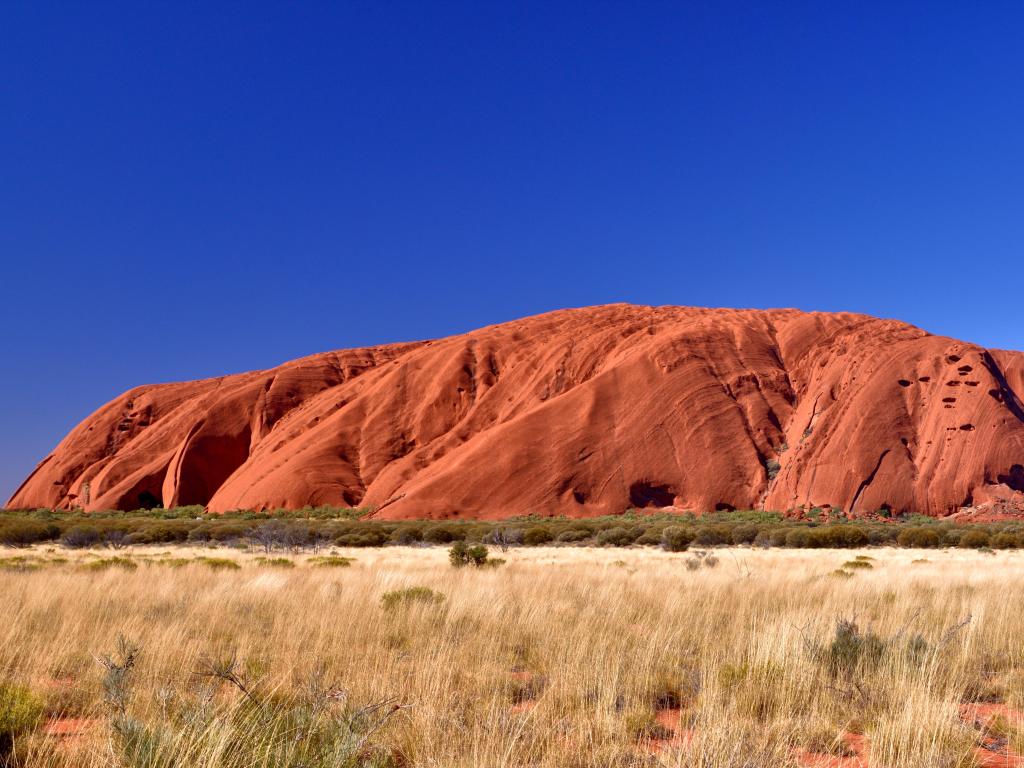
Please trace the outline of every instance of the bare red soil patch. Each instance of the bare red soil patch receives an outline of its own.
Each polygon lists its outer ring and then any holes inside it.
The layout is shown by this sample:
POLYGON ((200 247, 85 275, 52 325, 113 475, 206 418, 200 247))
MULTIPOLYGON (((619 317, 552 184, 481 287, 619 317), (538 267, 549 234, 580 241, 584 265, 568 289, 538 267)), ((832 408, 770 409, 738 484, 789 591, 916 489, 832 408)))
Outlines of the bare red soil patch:
POLYGON ((869 763, 867 758, 868 746, 866 737, 862 734, 851 733, 844 734, 844 744, 851 755, 830 755, 814 753, 804 750, 797 750, 794 755, 800 764, 809 768, 868 768, 869 763))
POLYGON ((547 684, 546 678, 528 670, 515 669, 510 673, 513 683, 511 694, 512 702, 511 712, 516 713, 525 713, 531 711, 537 704, 536 699, 540 696, 547 684))
POLYGON ((1010 723, 1016 726, 1024 725, 1024 711, 1011 708, 1002 703, 989 702, 981 703, 966 703, 961 705, 960 710, 961 718, 966 721, 974 723, 980 728, 986 727, 995 717, 1002 716, 1010 723))
POLYGON ((53 717, 43 727, 43 733, 48 736, 62 738, 74 738, 84 736, 98 728, 101 722, 98 718, 78 717, 53 717))
POLYGON ((978 747, 976 754, 979 768, 1019 768, 1024 765, 1024 758, 1008 750, 1004 751, 989 750, 983 747, 978 747))
POLYGON ((1024 711, 1011 708, 1001 703, 971 703, 961 705, 960 712, 962 719, 974 725, 981 733, 981 744, 975 752, 980 768, 1024 768, 1024 757, 1010 748, 1004 733, 993 727, 995 721, 1002 720, 1012 728, 1020 728, 1024 723, 1024 711))
POLYGON ((682 727, 681 708, 664 708, 656 711, 655 720, 664 733, 671 735, 645 739, 642 745, 646 750, 653 754, 659 754, 667 750, 688 746, 693 738, 695 733, 693 729, 682 727))

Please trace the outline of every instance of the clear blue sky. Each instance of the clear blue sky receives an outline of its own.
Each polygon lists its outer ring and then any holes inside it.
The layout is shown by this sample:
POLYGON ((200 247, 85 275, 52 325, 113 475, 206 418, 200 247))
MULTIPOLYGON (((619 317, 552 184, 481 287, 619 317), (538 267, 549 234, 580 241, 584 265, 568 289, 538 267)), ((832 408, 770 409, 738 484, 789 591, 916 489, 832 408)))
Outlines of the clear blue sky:
POLYGON ((1020 3, 479 3, 51 3, 34 0, 0 7, 0 255, 3 265, 0 403, 0 503, 63 434, 96 407, 133 385, 261 368, 325 349, 444 335, 549 309, 609 302, 850 310, 903 319, 933 331, 1001 348, 1024 348, 1021 275, 1024 257, 1024 6, 1020 3))

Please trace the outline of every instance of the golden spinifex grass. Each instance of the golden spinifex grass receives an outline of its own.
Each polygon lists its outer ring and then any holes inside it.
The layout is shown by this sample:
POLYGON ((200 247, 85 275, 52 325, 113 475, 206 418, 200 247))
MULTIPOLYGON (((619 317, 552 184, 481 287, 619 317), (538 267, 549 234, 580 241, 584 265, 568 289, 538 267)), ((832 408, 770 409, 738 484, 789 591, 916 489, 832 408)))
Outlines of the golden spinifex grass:
MULTIPOLYGON (((1018 609, 1024 594, 1024 554, 894 550, 854 551, 724 550, 714 558, 642 550, 512 549, 500 569, 452 569, 445 548, 338 551, 354 561, 335 569, 296 555, 294 569, 257 561, 253 554, 227 554, 240 568, 198 559, 209 552, 122 550, 138 567, 83 565, 105 557, 80 553, 56 564, 46 551, 18 552, 21 567, 0 567, 0 673, 5 684, 27 691, 41 703, 42 718, 14 740, 15 760, 27 766, 551 766, 808 766, 809 753, 845 754, 850 733, 866 735, 873 766, 928 768, 970 766, 987 735, 960 712, 965 701, 997 701, 1024 708, 1024 618, 1018 609), (842 568, 857 555, 872 567, 842 568)), ((996 748, 1012 750, 1019 740, 1015 726, 1004 723, 996 748)))

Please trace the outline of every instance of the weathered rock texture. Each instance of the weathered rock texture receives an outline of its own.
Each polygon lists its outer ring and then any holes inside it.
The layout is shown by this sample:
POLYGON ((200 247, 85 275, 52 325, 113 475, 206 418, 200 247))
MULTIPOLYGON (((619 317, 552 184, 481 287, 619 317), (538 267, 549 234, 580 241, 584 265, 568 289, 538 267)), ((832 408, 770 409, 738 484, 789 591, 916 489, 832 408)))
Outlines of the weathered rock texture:
POLYGON ((1022 500, 1024 478, 1024 353, 988 350, 900 323, 860 315, 616 305, 549 313, 439 340, 319 354, 267 370, 203 381, 137 387, 100 409, 67 436, 15 493, 8 507, 82 507, 88 510, 203 504, 216 511, 328 504, 374 506, 383 518, 504 517, 523 514, 589 516, 621 512, 631 506, 688 509, 762 508, 781 511, 827 505, 858 513, 887 508, 939 516, 992 499, 1022 500))

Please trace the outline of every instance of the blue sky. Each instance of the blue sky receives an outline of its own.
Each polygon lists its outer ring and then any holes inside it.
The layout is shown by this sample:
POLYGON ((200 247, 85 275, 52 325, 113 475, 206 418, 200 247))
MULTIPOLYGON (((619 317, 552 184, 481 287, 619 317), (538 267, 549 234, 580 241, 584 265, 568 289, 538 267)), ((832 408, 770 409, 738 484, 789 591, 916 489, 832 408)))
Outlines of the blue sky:
POLYGON ((65 432, 102 403, 136 384, 203 377, 267 366, 326 349, 451 334, 536 312, 610 302, 858 311, 905 320, 936 332, 995 347, 1024 349, 1021 297, 1024 236, 1024 5, 1017 3, 279 3, 36 3, 4 3, 0 12, 0 242, 4 288, 0 319, 0 496, 4 499, 65 432))

